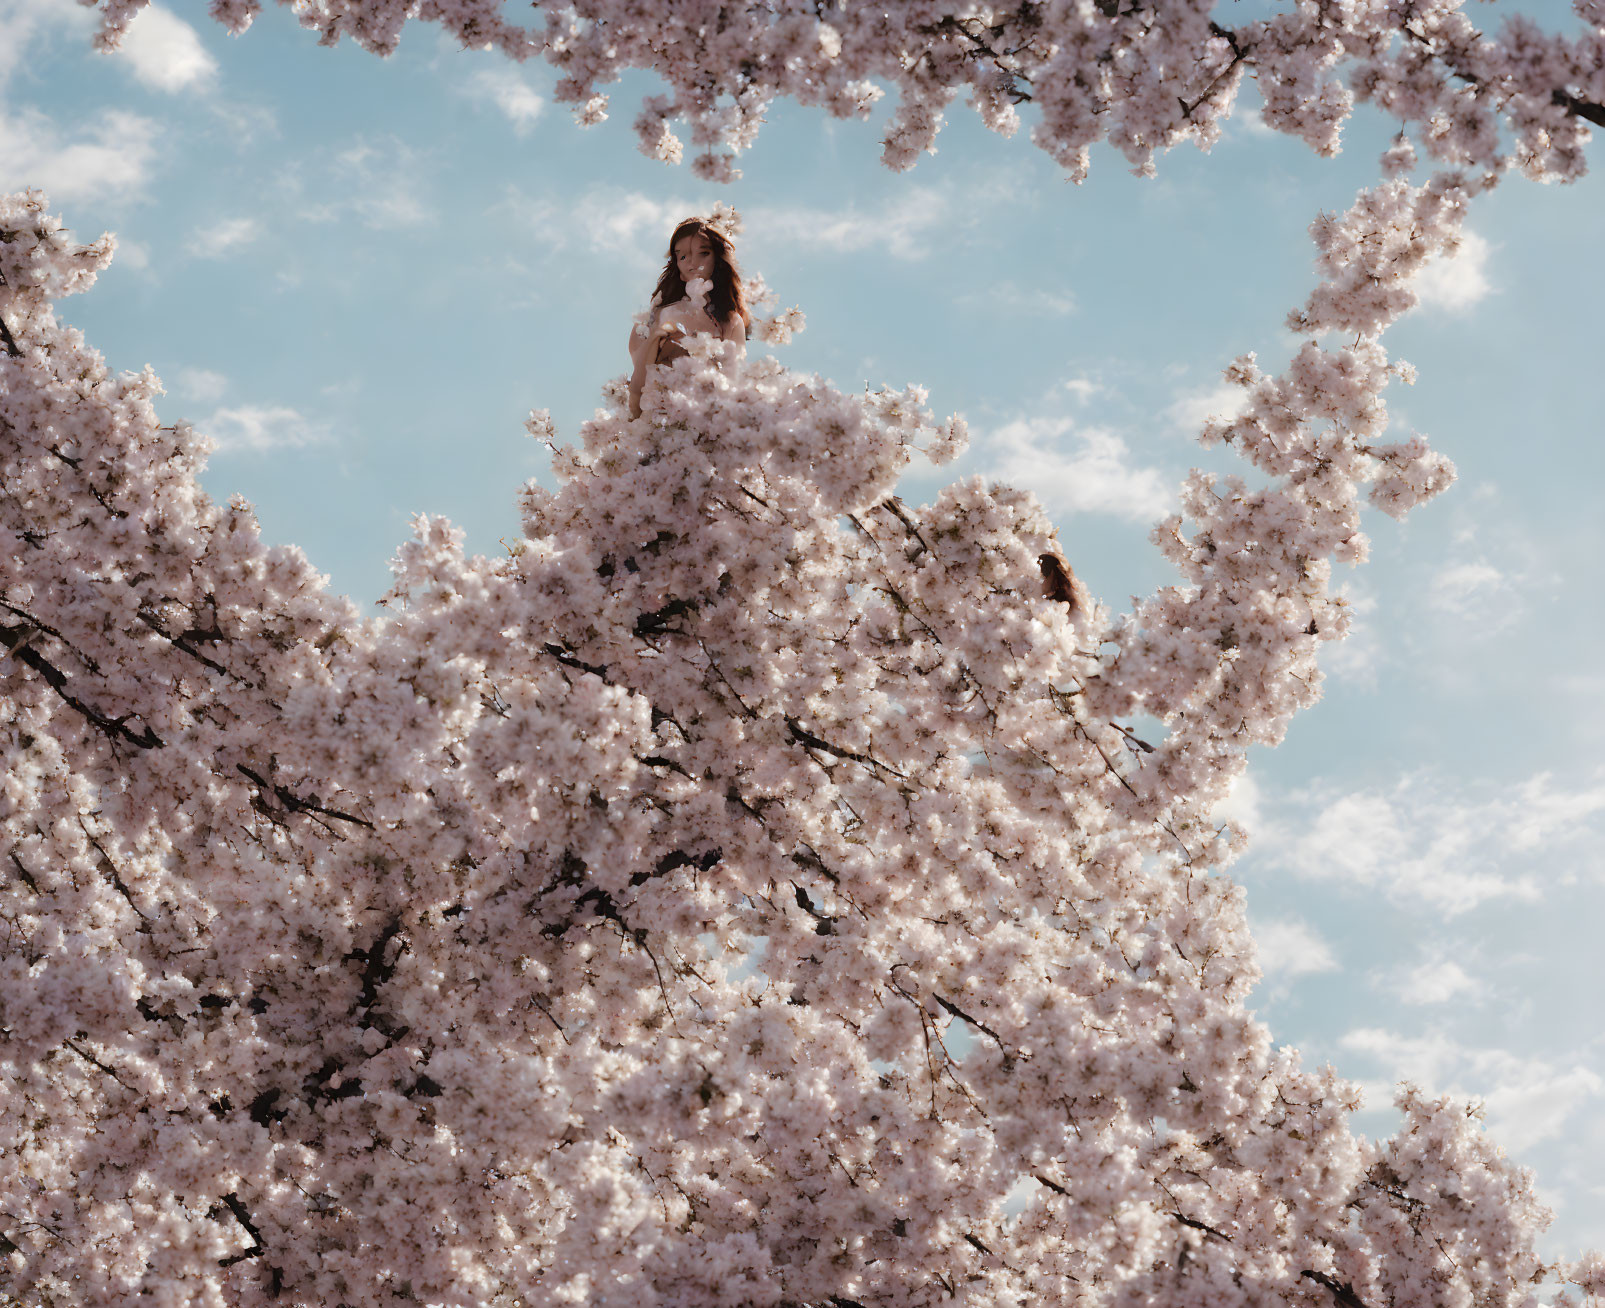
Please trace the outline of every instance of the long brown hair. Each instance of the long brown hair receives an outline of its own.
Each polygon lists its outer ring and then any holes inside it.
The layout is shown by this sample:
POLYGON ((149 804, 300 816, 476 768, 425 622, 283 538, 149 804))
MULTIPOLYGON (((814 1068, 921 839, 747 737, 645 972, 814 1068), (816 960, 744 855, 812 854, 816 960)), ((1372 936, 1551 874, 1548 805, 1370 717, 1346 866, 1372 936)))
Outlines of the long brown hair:
POLYGON ((740 275, 736 266, 731 242, 723 232, 702 218, 692 217, 683 220, 675 227, 669 241, 666 265, 655 289, 653 303, 660 309, 686 298, 686 286, 679 273, 675 253, 676 244, 687 235, 705 237, 713 253, 712 289, 708 299, 708 311, 720 324, 728 324, 733 314, 740 314, 744 328, 751 328, 751 314, 746 304, 740 275))

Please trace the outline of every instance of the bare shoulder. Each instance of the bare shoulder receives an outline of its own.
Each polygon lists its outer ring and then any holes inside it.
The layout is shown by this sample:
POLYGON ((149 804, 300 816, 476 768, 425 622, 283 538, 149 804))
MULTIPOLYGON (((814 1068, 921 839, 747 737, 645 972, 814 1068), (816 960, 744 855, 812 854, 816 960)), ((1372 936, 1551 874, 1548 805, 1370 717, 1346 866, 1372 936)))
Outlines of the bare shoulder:
POLYGON ((745 341, 747 337, 747 329, 745 320, 739 312, 732 312, 728 321, 722 325, 721 335, 722 339, 733 341, 745 341))

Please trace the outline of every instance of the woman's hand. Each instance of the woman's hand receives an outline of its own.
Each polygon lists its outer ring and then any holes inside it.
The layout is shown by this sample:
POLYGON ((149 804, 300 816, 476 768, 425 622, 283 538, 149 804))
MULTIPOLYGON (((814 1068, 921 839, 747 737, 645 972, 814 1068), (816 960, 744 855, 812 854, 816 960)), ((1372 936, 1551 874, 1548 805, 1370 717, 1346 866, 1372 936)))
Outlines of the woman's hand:
POLYGON ((722 336, 721 325, 703 309, 679 302, 664 310, 657 329, 658 335, 707 333, 717 336, 722 336))

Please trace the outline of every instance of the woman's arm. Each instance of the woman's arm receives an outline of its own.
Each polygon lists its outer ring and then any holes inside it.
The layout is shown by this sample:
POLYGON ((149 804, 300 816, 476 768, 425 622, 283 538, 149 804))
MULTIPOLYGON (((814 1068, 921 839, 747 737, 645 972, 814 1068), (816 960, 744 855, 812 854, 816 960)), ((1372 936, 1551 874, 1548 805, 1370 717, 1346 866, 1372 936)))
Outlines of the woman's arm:
POLYGON ((745 321, 739 313, 732 313, 729 322, 723 325, 719 335, 722 340, 733 343, 737 347, 719 360, 721 368, 726 367, 731 360, 744 358, 747 335, 745 321))
POLYGON ((629 385, 629 413, 631 418, 639 418, 641 411, 641 398, 644 388, 647 369, 656 363, 663 340, 682 334, 683 328, 677 319, 665 315, 652 332, 646 336, 638 349, 631 349, 634 366, 629 385))
POLYGON ((630 417, 635 418, 640 416, 640 400, 644 385, 646 369, 653 363, 663 328, 658 310, 654 301, 654 307, 644 323, 638 321, 632 325, 628 343, 628 352, 633 366, 628 388, 630 417))
POLYGON ((639 417, 641 412, 640 402, 645 378, 645 372, 648 365, 648 352, 644 349, 634 356, 634 365, 628 388, 629 417, 633 419, 639 417))

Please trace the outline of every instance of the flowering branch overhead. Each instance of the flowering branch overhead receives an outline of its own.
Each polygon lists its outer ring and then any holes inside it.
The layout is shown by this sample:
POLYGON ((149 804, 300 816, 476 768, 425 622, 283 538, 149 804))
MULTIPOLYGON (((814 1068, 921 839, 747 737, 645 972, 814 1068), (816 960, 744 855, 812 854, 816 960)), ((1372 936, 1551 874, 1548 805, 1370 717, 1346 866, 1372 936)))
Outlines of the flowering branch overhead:
MULTIPOLYGON (((679 163, 686 145, 671 125, 687 125, 697 174, 720 181, 740 175, 733 160, 753 143, 770 104, 785 97, 840 118, 865 117, 890 88, 899 98, 885 136, 883 160, 905 170, 933 146, 953 98, 964 93, 989 128, 1007 137, 1021 126, 1020 104, 1031 107, 1030 138, 1078 181, 1087 176, 1091 146, 1106 140, 1139 172, 1150 172, 1156 155, 1186 141, 1206 149, 1218 139, 1246 76, 1257 81, 1266 125, 1331 155, 1356 99, 1370 103, 1414 130, 1430 158, 1449 165, 1502 169, 1513 164, 1538 178, 1574 178, 1582 173, 1589 124, 1605 124, 1605 13, 1598 0, 1573 0, 1580 30, 1568 38, 1514 14, 1490 35, 1464 13, 1464 0, 1412 0, 1408 3, 1290 3, 1264 19, 1222 23, 1217 0, 1086 0, 1053 4, 1021 0, 981 7, 953 0, 891 5, 869 0, 778 0, 740 5, 674 0, 643 7, 634 0, 533 1, 534 25, 521 28, 484 0, 452 0, 420 9, 411 0, 295 0, 297 18, 329 46, 346 37, 378 55, 393 53, 407 22, 436 21, 467 48, 492 48, 519 62, 543 59, 560 74, 555 93, 586 124, 607 117, 605 86, 634 68, 660 75, 670 94, 648 96, 634 122, 645 154, 679 163)), ((100 44, 112 47, 147 0, 91 0, 101 11, 100 44)), ((218 0, 210 12, 232 32, 247 29, 261 8, 259 0, 218 0)))

